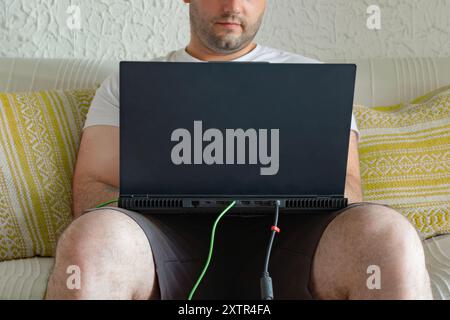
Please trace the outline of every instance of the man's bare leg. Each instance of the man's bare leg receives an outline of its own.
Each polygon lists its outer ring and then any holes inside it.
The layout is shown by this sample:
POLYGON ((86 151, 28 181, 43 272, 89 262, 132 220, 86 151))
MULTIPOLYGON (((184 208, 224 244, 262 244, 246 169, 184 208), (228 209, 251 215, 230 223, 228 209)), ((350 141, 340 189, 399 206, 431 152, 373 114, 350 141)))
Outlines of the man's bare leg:
POLYGON ((317 249, 313 264, 310 287, 315 296, 320 299, 432 299, 429 276, 426 268, 422 243, 416 231, 406 218, 396 211, 381 205, 367 204, 347 210, 332 221, 325 231, 317 249), (370 289, 366 282, 372 274, 367 272, 370 265, 379 267, 381 278, 380 289, 370 289))
POLYGON ((122 213, 109 209, 105 209, 85 214, 74 221, 64 232, 58 242, 54 269, 49 281, 46 295, 46 299, 154 299, 159 297, 159 291, 155 275, 155 268, 151 248, 144 232, 134 220, 122 213), (70 275, 66 273, 69 266, 78 266, 81 272, 81 284, 80 289, 68 289, 67 280, 70 275))

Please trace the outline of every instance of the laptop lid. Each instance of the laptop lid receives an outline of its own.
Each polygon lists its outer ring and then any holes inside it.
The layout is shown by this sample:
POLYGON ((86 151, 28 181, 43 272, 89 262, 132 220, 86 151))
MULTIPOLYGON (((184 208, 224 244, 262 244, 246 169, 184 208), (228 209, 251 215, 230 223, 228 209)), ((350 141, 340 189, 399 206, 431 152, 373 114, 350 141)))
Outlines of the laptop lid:
POLYGON ((310 195, 330 195, 343 197, 344 193, 349 139, 355 80, 356 66, 349 64, 280 64, 258 63, 176 63, 154 62, 120 62, 120 197, 142 195, 156 197, 230 197, 302 197, 310 195))

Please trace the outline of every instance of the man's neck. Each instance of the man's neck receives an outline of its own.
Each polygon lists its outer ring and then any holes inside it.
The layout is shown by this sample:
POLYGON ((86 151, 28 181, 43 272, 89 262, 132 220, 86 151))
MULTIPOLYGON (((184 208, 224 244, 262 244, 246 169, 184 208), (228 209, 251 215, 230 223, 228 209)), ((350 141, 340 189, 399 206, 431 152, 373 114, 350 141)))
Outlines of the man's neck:
POLYGON ((202 61, 229 61, 237 59, 249 53, 257 47, 256 43, 251 43, 244 48, 240 50, 230 54, 221 54, 213 51, 199 44, 192 40, 186 48, 186 52, 193 57, 202 61))

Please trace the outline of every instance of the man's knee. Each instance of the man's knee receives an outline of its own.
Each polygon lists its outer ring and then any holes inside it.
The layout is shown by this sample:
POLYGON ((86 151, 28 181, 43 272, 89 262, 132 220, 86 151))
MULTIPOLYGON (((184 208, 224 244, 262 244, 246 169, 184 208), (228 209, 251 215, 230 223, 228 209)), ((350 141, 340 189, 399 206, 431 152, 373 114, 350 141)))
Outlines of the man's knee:
POLYGON ((355 250, 359 243, 362 248, 367 248, 368 244, 373 244, 379 247, 387 246, 391 247, 394 244, 401 247, 405 244, 421 245, 420 239, 416 230, 412 224, 399 212, 392 208, 383 205, 373 204, 365 204, 348 209, 340 215, 330 224, 329 228, 335 237, 350 245, 355 250))
MULTIPOLYGON (((422 274, 425 280, 426 274, 422 244, 416 230, 406 218, 394 209, 382 205, 372 204, 365 204, 347 209, 332 221, 325 231, 319 244, 314 261, 314 265, 312 281, 312 286, 315 292, 319 297, 336 298, 349 296, 351 289, 357 288, 364 290, 367 277, 368 268, 372 266, 379 266, 383 271, 386 280, 389 278, 398 283, 407 283, 404 275, 410 273, 409 267, 414 266, 417 274, 422 274), (334 292, 327 292, 330 288, 333 288, 334 292)), ((413 279, 418 283, 422 279, 413 279)))
POLYGON ((86 214, 73 221, 63 233, 58 241, 56 253, 56 257, 61 256, 74 260, 81 264, 93 259, 97 260, 110 258, 119 259, 128 252, 141 247, 147 248, 148 244, 145 235, 138 225, 130 218, 124 214, 110 209, 105 209, 86 214))
POLYGON ((122 292, 126 296, 135 296, 137 291, 140 297, 144 297, 152 292, 155 278, 154 265, 151 248, 144 232, 136 222, 121 212, 109 209, 105 209, 88 213, 75 220, 63 233, 58 241, 54 271, 50 279, 49 286, 51 291, 58 291, 65 286, 65 281, 68 276, 67 272, 74 266, 81 272, 82 290, 74 291, 73 295, 77 294, 81 297, 92 296, 98 293, 100 298, 105 292, 101 292, 103 287, 108 292, 110 286, 115 286, 118 294, 122 292))

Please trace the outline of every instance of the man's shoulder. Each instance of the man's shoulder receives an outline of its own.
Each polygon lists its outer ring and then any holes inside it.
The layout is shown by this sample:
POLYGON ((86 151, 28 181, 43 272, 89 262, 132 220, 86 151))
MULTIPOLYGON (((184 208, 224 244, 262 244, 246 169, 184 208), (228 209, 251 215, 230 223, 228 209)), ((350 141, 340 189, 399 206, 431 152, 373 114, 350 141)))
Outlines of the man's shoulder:
MULTIPOLYGON (((114 86, 118 86, 120 77, 120 68, 116 68, 111 74, 104 79, 103 86, 114 87, 114 86)), ((164 56, 162 56, 151 59, 148 61, 155 62, 165 62, 174 61, 175 55, 179 52, 175 51, 173 51, 164 56)))

